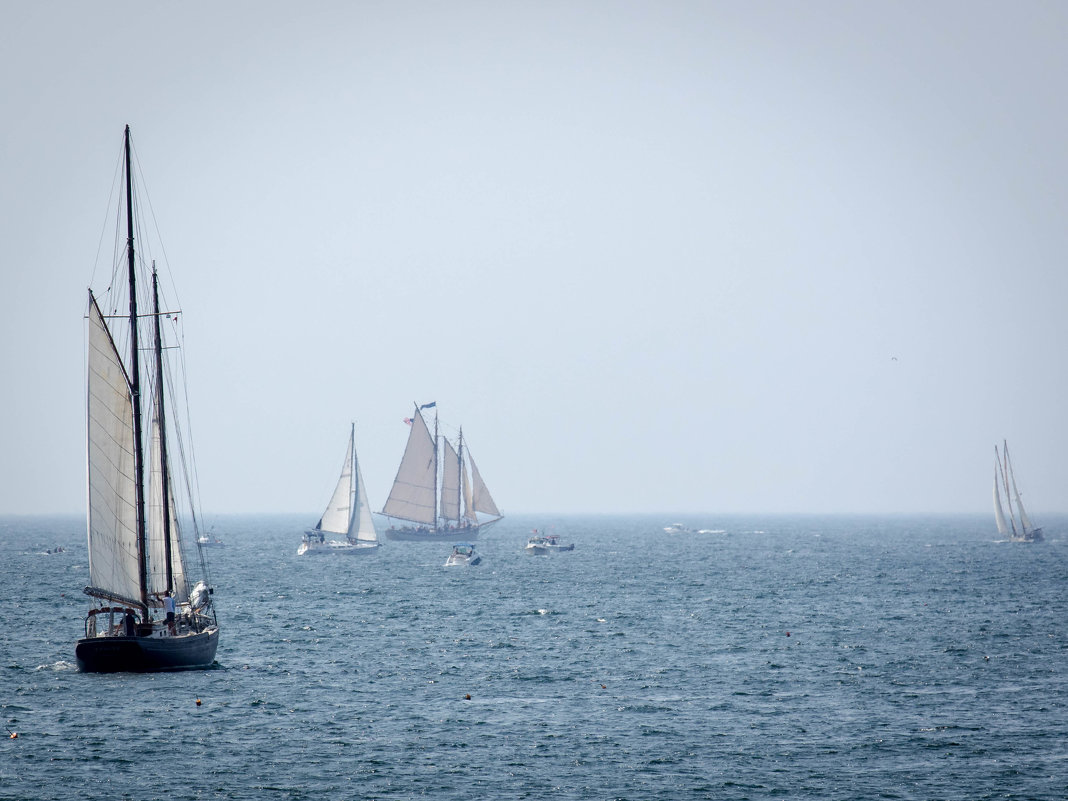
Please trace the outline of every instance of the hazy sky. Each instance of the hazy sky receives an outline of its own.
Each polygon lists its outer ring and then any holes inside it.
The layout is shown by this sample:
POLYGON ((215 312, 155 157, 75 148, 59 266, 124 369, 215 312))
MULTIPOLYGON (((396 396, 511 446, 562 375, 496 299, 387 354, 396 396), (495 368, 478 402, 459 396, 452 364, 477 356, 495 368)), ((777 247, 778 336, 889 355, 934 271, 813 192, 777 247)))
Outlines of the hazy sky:
POLYGON ((0 8, 0 262, 7 310, 0 328, 0 514, 83 511, 85 287, 105 285, 112 238, 107 206, 124 125, 129 123, 184 312, 195 438, 204 508, 209 512, 321 512, 335 483, 352 419, 373 507, 380 509, 400 458, 413 402, 437 401, 444 423, 461 425, 496 502, 506 512, 706 512, 709 525, 717 512, 987 512, 995 443, 1007 436, 1033 516, 1067 509, 1068 309, 1068 4, 1061 2, 268 2, 6 2, 0 8))

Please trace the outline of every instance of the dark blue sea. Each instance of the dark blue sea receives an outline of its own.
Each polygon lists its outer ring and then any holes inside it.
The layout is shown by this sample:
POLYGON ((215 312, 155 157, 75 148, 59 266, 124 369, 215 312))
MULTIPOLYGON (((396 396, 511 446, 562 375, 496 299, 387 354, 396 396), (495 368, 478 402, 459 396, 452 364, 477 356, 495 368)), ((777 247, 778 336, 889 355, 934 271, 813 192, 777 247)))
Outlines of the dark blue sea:
POLYGON ((765 517, 527 517, 505 519, 477 542, 484 559, 479 567, 444 569, 449 544, 387 542, 373 557, 296 558, 305 518, 236 516, 211 519, 226 547, 209 552, 222 637, 215 670, 171 674, 84 675, 74 668, 73 644, 83 631, 88 571, 82 519, 0 518, 0 716, 0 799, 460 799, 1065 799, 1068 787, 1068 518, 1045 520, 1048 542, 1032 545, 997 542, 988 517, 765 517), (577 549, 539 558, 521 552, 531 527, 550 528, 577 549), (676 520, 726 533, 665 534, 662 527, 676 520))

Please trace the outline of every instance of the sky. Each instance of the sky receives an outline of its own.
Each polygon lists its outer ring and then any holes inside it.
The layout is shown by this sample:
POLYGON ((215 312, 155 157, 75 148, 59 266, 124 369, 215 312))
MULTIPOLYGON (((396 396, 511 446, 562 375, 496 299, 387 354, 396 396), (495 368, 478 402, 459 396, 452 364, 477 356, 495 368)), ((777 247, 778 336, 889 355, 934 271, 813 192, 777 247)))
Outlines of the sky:
POLYGON ((106 285, 113 233, 107 210, 124 128, 128 123, 184 317, 192 424, 203 506, 208 513, 299 512, 317 520, 337 480, 351 421, 372 506, 380 509, 396 471, 414 404, 435 401, 446 431, 460 427, 503 513, 690 513, 713 525, 716 513, 989 513, 994 445, 1007 438, 1031 516, 1065 511, 1068 304, 1068 5, 1060 2, 480 2, 56 2, 0 5, 0 270, 8 310, 0 323, 0 514, 83 513, 85 500, 85 288, 106 285))

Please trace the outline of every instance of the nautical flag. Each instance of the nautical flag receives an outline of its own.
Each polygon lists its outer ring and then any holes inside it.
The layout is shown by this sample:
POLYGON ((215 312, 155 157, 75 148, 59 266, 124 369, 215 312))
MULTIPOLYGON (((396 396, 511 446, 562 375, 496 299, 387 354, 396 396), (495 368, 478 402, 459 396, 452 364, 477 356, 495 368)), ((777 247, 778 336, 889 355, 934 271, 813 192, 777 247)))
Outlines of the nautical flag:
POLYGON ((420 410, 436 407, 436 402, 430 402, 419 407, 420 410))

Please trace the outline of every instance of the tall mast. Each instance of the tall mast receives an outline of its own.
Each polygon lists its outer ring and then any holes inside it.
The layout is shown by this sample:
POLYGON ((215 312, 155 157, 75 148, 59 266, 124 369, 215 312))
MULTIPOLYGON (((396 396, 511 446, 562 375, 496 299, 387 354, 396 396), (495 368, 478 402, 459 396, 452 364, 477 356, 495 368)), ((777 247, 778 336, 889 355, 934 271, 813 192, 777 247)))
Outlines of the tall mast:
POLYGON ((154 316, 154 346, 156 373, 156 411, 160 434, 159 441, 161 468, 161 492, 162 496, 164 548, 166 567, 166 589, 174 595, 174 586, 172 564, 172 544, 170 526, 171 522, 170 505, 169 471, 167 453, 167 443, 164 406, 164 392, 161 331, 157 273, 153 262, 152 280, 154 316))
POLYGON ((1009 459, 1007 445, 1007 440, 1003 440, 1002 459, 1003 459, 1002 470, 1002 479, 1009 511, 1009 520, 1012 531, 1012 536, 1015 540, 1018 536, 1015 524, 1015 514, 1013 510, 1012 499, 1009 487, 1009 459))
POLYGON ((350 514, 348 524, 348 529, 346 535, 347 540, 351 542, 354 541, 353 525, 358 523, 358 511, 357 507, 358 489, 357 459, 354 441, 354 424, 352 422, 350 432, 350 446, 351 456, 349 466, 350 470, 349 501, 350 514))
POLYGON ((457 502, 457 525, 461 525, 463 518, 463 504, 462 506, 464 473, 463 464, 463 448, 462 425, 459 430, 457 459, 458 463, 457 502))
POLYGON ((141 602, 147 606, 148 602, 147 585, 147 558, 144 505, 142 421, 141 414, 139 367, 138 317, 136 295, 134 237, 132 195, 130 129, 128 124, 125 128, 124 144, 128 240, 127 238, 131 354, 130 371, 134 424, 135 508, 137 527, 137 548, 141 602))
POLYGON ((438 466, 439 436, 439 430, 438 415, 435 404, 435 413, 434 450, 434 496, 435 508, 434 529, 438 527, 440 504, 439 494, 437 490, 438 486, 439 470, 438 466))

